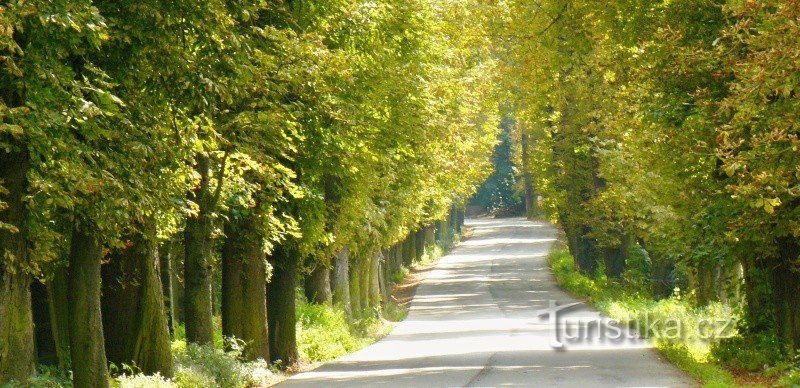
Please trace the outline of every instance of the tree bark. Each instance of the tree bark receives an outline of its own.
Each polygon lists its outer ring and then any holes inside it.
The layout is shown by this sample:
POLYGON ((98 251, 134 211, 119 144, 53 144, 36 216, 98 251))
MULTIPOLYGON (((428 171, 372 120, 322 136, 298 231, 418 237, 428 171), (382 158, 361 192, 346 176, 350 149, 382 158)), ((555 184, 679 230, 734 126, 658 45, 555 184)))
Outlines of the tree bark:
POLYGON ((298 264, 299 257, 295 248, 285 245, 276 246, 272 256, 273 264, 273 276, 268 288, 268 313, 270 348, 271 361, 275 362, 281 359, 283 367, 287 367, 295 363, 298 359, 298 354, 296 336, 296 316, 295 291, 297 286, 298 264))
POLYGON ((625 269, 625 265, 628 257, 628 247, 630 243, 630 238, 626 235, 621 237, 621 241, 619 245, 605 248, 603 250, 603 258, 605 266, 605 273, 608 278, 613 279, 620 279, 625 269))
POLYGON ((795 352, 800 346, 800 275, 796 266, 800 255, 800 245, 795 237, 788 236, 778 238, 778 252, 777 265, 774 265, 772 272, 772 288, 774 296, 772 300, 775 305, 775 318, 777 333, 790 353, 795 352))
POLYGON ((449 229, 450 243, 454 242, 454 238, 456 233, 460 230, 460 226, 458 220, 458 213, 456 205, 452 204, 450 208, 450 211, 448 215, 449 219, 449 223, 450 231, 449 229))
POLYGON ((359 289, 359 294, 360 304, 363 310, 367 311, 371 308, 369 295, 370 291, 370 270, 371 254, 361 254, 359 262, 359 271, 360 273, 359 278, 360 282, 359 289))
POLYGON ((209 184, 210 161, 207 156, 199 155, 197 162, 197 169, 201 176, 201 185, 195 189, 192 196, 199 207, 199 214, 187 218, 184 236, 184 248, 185 252, 184 267, 184 280, 185 284, 184 307, 186 336, 188 341, 199 344, 213 344, 212 269, 212 235, 213 229, 211 212, 212 202, 209 184))
POLYGON ((106 355, 110 361, 120 365, 124 364, 135 365, 145 374, 159 373, 166 377, 172 377, 173 369, 170 338, 161 282, 159 253, 153 232, 146 236, 136 233, 130 240, 131 245, 122 251, 113 252, 110 261, 102 267, 103 289, 102 305, 106 355))
POLYGON ((247 218, 240 220, 233 218, 225 227, 226 238, 222 252, 222 332, 225 337, 235 337, 245 342, 243 355, 247 360, 270 359, 267 314, 267 304, 266 261, 262 246, 264 237, 258 232, 254 220, 247 218))
POLYGON ((174 246, 173 247, 174 251, 170 258, 170 265, 172 270, 171 277, 171 283, 173 302, 172 301, 173 313, 172 318, 175 326, 185 323, 185 316, 184 312, 185 300, 185 282, 183 278, 184 270, 183 260, 185 256, 183 249, 183 245, 181 240, 173 242, 174 246))
POLYGON ((747 329, 752 333, 764 331, 774 326, 774 317, 770 314, 772 301, 772 284, 771 277, 772 275, 770 259, 766 259, 761 257, 757 257, 752 259, 741 261, 744 269, 746 308, 746 315, 747 329))
POLYGON ((345 246, 336 256, 334 259, 334 265, 331 271, 331 279, 332 299, 333 305, 343 308, 347 316, 351 316, 350 288, 349 283, 349 249, 345 246))
POLYGON ((437 222, 437 233, 438 241, 441 246, 446 249, 451 245, 453 240, 453 236, 451 231, 450 218, 449 213, 445 218, 437 222))
POLYGON ((413 234, 414 238, 415 250, 415 260, 420 260, 424 256, 425 250, 425 229, 421 229, 413 234))
POLYGON ((565 228, 569 244, 570 253, 574 256, 576 267, 581 273, 591 277, 595 277, 598 267, 598 254, 597 243, 594 239, 586 236, 591 230, 587 227, 578 226, 576 227, 565 228))
POLYGON ((358 254, 352 255, 350 255, 349 272, 349 280, 350 306, 352 313, 358 316, 361 312, 364 306, 361 303, 361 288, 362 284, 361 277, 362 273, 361 268, 362 255, 358 254))
POLYGON ((7 152, 0 149, 0 181, 7 194, 0 191, 0 201, 6 203, 6 209, 0 208, 0 223, 13 225, 17 230, 12 231, 0 227, 0 257, 10 254, 14 259, 14 265, 4 260, 0 266, 0 322, 0 384, 12 380, 23 382, 35 374, 36 358, 34 344, 33 318, 31 307, 30 276, 23 267, 28 261, 28 246, 27 225, 28 209, 23 200, 28 188, 27 173, 29 169, 28 154, 23 151, 7 152))
POLYGON ((330 304, 332 298, 331 291, 330 270, 320 263, 317 263, 311 273, 306 276, 305 279, 304 289, 306 298, 310 303, 317 304, 330 304))
POLYGON ((711 265, 701 265, 690 272, 690 285, 696 292, 698 306, 707 306, 708 304, 717 300, 716 287, 714 281, 714 276, 715 266, 711 265))
POLYGON ((68 280, 66 268, 60 267, 55 270, 53 277, 47 284, 48 302, 50 317, 51 328, 58 358, 58 364, 61 369, 65 370, 69 369, 70 352, 69 325, 68 296, 68 280))
POLYGON ((431 248, 436 244, 435 233, 435 226, 434 224, 430 224, 426 226, 425 226, 424 230, 425 240, 425 244, 426 248, 431 248))
POLYGON ((380 268, 380 264, 383 256, 379 249, 370 255, 369 270, 369 288, 368 300, 370 308, 376 309, 381 306, 380 268))
POLYGON ((533 182, 533 178, 530 167, 530 150, 529 137, 524 128, 521 127, 521 147, 522 169, 526 215, 527 220, 534 219, 539 213, 537 200, 533 182))
POLYGON ((174 335, 174 331, 176 323, 175 316, 175 298, 173 290, 172 247, 172 242, 167 240, 161 247, 159 251, 159 261, 160 269, 159 269, 161 280, 162 290, 167 317, 167 322, 170 335, 174 335))
POLYGON ((416 248, 414 238, 414 233, 409 233, 406 237, 403 242, 403 265, 410 268, 411 267, 416 256, 416 248))
POLYGON ((106 356, 104 347, 103 328, 101 313, 101 262, 103 255, 102 246, 96 237, 84 232, 76 226, 72 234, 71 248, 69 256, 68 299, 71 361, 73 376, 73 385, 78 388, 89 387, 109 387, 106 356))

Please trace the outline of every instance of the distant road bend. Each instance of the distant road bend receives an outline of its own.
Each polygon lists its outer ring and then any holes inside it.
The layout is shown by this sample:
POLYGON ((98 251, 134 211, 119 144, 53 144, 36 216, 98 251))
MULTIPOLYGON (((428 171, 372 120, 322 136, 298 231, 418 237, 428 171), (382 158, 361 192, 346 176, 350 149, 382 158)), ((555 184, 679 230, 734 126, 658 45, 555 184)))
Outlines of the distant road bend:
POLYGON ((618 341, 605 340, 606 331, 598 329, 599 337, 576 334, 581 321, 598 322, 603 319, 596 311, 583 305, 570 308, 562 320, 551 322, 547 314, 541 315, 555 301, 557 306, 579 302, 559 289, 549 269, 546 257, 557 233, 551 225, 514 218, 510 219, 473 219, 466 222, 475 229, 474 235, 442 259, 419 287, 406 320, 398 324, 391 334, 374 345, 326 364, 312 371, 296 375, 279 386, 284 387, 361 387, 387 386, 410 387, 529 386, 619 387, 624 386, 697 386, 696 382, 665 361, 647 342, 637 339, 618 341), (554 338, 565 344, 561 350, 553 348, 554 338), (578 338, 569 343, 563 338, 578 338))

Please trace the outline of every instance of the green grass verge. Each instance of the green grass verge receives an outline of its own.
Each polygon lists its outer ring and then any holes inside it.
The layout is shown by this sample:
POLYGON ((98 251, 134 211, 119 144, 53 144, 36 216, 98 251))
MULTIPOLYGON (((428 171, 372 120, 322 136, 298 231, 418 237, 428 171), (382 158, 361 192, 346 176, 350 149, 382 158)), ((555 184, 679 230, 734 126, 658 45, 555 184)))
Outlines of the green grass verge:
POLYGON ((629 282, 627 286, 610 280, 601 275, 594 279, 581 274, 575 267, 573 258, 565 249, 557 249, 552 251, 548 257, 554 274, 561 287, 575 296, 587 300, 609 317, 638 330, 652 339, 654 344, 668 360, 707 387, 735 387, 735 379, 727 370, 713 362, 710 351, 715 335, 729 335, 736 334, 722 330, 735 330, 733 326, 725 328, 719 326, 719 333, 710 331, 699 322, 720 322, 735 318, 734 312, 728 307, 718 302, 703 308, 696 308, 678 295, 658 301, 649 298, 646 291, 641 288, 642 282, 629 282), (673 335, 679 327, 681 335, 673 335))

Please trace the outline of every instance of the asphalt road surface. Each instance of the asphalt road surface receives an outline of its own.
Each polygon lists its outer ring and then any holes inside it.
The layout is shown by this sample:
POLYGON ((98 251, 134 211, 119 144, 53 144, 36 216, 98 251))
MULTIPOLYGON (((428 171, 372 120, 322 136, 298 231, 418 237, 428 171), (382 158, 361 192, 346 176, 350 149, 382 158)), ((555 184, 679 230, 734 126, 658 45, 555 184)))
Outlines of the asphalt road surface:
POLYGON ((285 381, 280 387, 373 387, 378 386, 417 387, 518 386, 622 387, 641 386, 697 386, 696 382, 667 362, 645 341, 603 317, 595 310, 576 300, 558 288, 548 266, 546 256, 556 237, 556 230, 547 224, 514 218, 510 219, 473 219, 466 222, 474 228, 474 235, 442 259, 418 288, 406 320, 399 323, 390 335, 373 345, 285 381))

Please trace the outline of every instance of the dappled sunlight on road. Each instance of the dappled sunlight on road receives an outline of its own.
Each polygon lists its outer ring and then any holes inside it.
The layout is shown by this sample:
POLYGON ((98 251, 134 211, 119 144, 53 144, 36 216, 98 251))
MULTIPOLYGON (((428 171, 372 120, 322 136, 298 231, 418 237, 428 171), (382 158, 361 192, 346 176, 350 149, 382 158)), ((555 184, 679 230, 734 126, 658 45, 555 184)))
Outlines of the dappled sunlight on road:
POLYGON ((374 386, 379 384, 420 387, 455 386, 543 385, 602 386, 635 385, 692 385, 691 381, 658 358, 648 343, 626 328, 615 331, 615 326, 593 309, 583 304, 577 304, 560 313, 559 320, 551 320, 547 309, 578 302, 557 287, 546 261, 547 252, 555 239, 556 231, 548 225, 519 219, 482 219, 468 221, 475 228, 474 235, 441 260, 420 286, 410 308, 409 316, 387 337, 373 345, 309 372, 297 375, 284 384, 291 386, 374 386))

